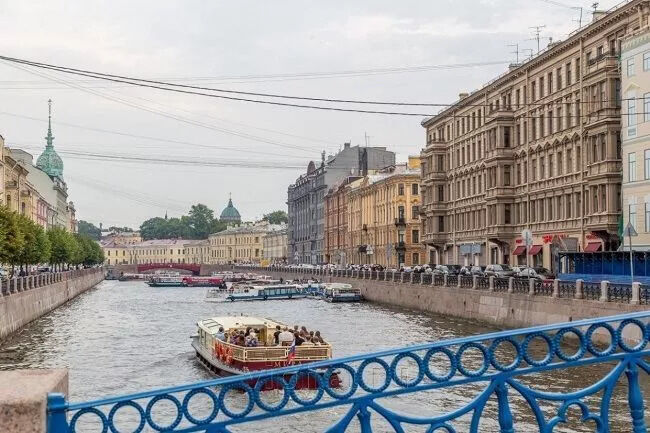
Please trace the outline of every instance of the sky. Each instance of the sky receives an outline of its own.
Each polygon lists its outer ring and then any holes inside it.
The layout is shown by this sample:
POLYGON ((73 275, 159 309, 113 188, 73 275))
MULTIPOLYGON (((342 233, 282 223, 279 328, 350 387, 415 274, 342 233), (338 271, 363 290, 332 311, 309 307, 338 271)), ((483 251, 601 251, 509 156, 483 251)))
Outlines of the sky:
MULTIPOLYGON (((78 1, 48 0, 0 1, 0 55, 99 72, 231 90, 323 98, 430 103, 451 103, 463 92, 475 90, 502 72, 516 59, 514 44, 519 44, 520 60, 538 49, 530 26, 542 25, 542 48, 550 37, 559 41, 578 27, 579 6, 584 7, 583 24, 590 22, 590 2, 538 0, 393 0, 317 1, 313 0, 237 1, 209 0, 159 1, 90 0, 78 1), (376 70, 402 69, 388 73, 376 70)), ((245 220, 255 220, 276 209, 286 209, 287 187, 305 171, 310 160, 320 161, 322 151, 333 154, 348 140, 354 145, 384 146, 396 152, 398 162, 420 152, 426 141, 420 116, 395 116, 300 109, 182 94, 113 83, 0 61, 0 131, 7 147, 24 148, 36 157, 42 152, 47 126, 47 100, 52 98, 54 146, 64 160, 64 175, 78 218, 96 224, 138 227, 143 220, 157 216, 186 214, 191 204, 204 203, 220 214, 230 196, 245 220), (203 165, 159 163, 150 159, 204 161, 203 165), (125 156, 141 158, 137 163, 118 159, 125 156), (93 155, 110 155, 110 161, 93 155)), ((434 115, 438 108, 414 107, 405 111, 434 115)), ((599 9, 608 9, 620 1, 601 1, 599 9)), ((352 108, 395 108, 347 105, 352 108)))

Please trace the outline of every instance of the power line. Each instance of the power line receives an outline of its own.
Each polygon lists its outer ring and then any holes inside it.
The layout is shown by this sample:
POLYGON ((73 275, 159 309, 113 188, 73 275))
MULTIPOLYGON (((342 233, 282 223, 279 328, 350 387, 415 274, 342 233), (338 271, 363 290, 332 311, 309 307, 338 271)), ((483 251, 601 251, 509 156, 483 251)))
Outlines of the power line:
MULTIPOLYGON (((92 73, 78 72, 59 67, 12 58, 0 56, 0 60, 4 60, 12 63, 16 63, 39 68, 52 70, 69 74, 85 76, 113 82, 118 82, 140 87, 169 91, 178 93, 237 101, 269 105, 329 111, 358 113, 367 114, 376 114, 402 116, 416 116, 420 117, 432 115, 428 113, 398 112, 391 111, 366 110, 347 108, 307 105, 255 99, 205 93, 201 92, 173 88, 141 82, 129 81, 125 79, 112 78, 108 76, 96 75, 92 73)), ((91 90, 83 87, 80 90, 91 90)))

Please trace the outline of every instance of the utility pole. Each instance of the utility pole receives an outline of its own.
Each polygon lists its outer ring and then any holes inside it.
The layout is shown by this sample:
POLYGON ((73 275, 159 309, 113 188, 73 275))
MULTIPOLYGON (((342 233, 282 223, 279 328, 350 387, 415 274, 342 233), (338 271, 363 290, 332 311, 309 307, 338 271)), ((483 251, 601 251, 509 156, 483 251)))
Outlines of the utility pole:
POLYGON ((519 52, 520 54, 519 48, 519 44, 517 43, 515 44, 506 45, 509 47, 514 48, 515 48, 515 51, 511 52, 511 54, 515 54, 516 56, 516 64, 519 64, 519 52))
POLYGON ((579 27, 578 26, 579 30, 582 26, 583 14, 583 8, 581 7, 576 7, 573 9, 579 10, 579 18, 576 20, 575 18, 573 21, 578 23, 579 27))
POLYGON ((539 55, 540 49, 541 31, 547 26, 545 25, 540 25, 536 26, 532 26, 528 28, 533 29, 534 37, 531 39, 537 41, 537 52, 539 55))

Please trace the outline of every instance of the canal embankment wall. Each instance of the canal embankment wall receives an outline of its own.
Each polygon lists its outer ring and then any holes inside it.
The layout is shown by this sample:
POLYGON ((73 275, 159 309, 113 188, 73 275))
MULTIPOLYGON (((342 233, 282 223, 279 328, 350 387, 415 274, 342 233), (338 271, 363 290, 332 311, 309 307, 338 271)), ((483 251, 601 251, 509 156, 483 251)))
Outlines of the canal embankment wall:
MULTIPOLYGON (((360 290, 365 299, 370 301, 445 315, 486 322, 500 327, 514 328, 536 326, 650 310, 650 306, 639 302, 639 287, 635 287, 636 300, 634 295, 630 296, 630 300, 613 300, 608 291, 615 289, 604 283, 599 292, 598 299, 585 299, 587 286, 577 281, 573 290, 561 291, 559 282, 551 283, 553 287, 547 286, 547 290, 539 290, 539 286, 532 285, 524 287, 525 293, 514 293, 511 280, 509 287, 496 287, 492 280, 481 288, 477 287, 476 280, 467 283, 472 287, 461 287, 459 282, 451 284, 445 280, 439 285, 432 280, 424 284, 420 274, 419 282, 411 282, 410 274, 405 274, 396 281, 381 281, 387 276, 382 272, 373 277, 355 270, 354 277, 341 277, 322 271, 316 272, 298 273, 267 268, 257 268, 256 272, 267 274, 278 278, 291 279, 312 277, 328 282, 347 283, 360 290)), ((251 268, 242 266, 238 271, 250 272, 251 268)), ((387 278, 397 278, 389 273, 387 278)))
POLYGON ((54 273, 47 273, 9 279, 0 281, 0 341, 30 322, 48 313, 96 285, 104 279, 104 268, 93 268, 91 269, 77 270, 54 273))

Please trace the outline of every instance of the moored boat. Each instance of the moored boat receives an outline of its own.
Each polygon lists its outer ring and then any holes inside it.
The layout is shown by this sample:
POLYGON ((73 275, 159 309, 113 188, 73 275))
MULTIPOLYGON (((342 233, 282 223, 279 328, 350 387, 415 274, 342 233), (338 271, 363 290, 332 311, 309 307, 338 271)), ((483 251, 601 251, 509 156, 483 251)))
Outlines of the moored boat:
POLYGON ((360 289, 354 288, 350 284, 342 283, 331 283, 325 284, 322 290, 322 295, 325 300, 329 302, 358 302, 363 299, 360 289))
POLYGON ((175 276, 154 276, 146 282, 151 287, 183 287, 183 281, 181 277, 175 276))
MULTIPOLYGON (((277 326, 283 327, 287 325, 269 319, 246 316, 229 316, 205 319, 197 322, 198 334, 192 337, 192 345, 200 362, 207 368, 220 376, 229 376, 302 364, 331 359, 333 350, 329 344, 290 346, 275 345, 274 334, 277 326), (225 336, 234 335, 242 331, 251 330, 256 333, 258 345, 253 347, 243 346, 229 343, 218 338, 221 327, 225 336)), ((293 382, 295 389, 310 389, 317 388, 319 379, 310 375, 301 375, 297 377, 285 374, 284 379, 288 384, 293 382)), ((340 379, 336 371, 326 377, 326 370, 313 368, 312 372, 329 381, 329 387, 340 387, 340 379)), ((281 388, 281 384, 268 380, 258 386, 263 390, 268 390, 281 388)), ((257 379, 251 379, 248 384, 253 387, 257 385, 257 379)))
POLYGON ((229 291, 225 299, 228 301, 245 301, 283 299, 295 299, 307 297, 307 293, 303 288, 298 285, 292 284, 272 284, 270 285, 244 285, 233 291, 229 291))
POLYGON ((184 286, 197 287, 215 287, 226 288, 225 282, 222 278, 216 277, 201 277, 187 276, 182 278, 182 282, 184 286))

